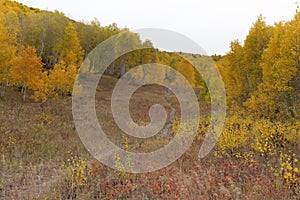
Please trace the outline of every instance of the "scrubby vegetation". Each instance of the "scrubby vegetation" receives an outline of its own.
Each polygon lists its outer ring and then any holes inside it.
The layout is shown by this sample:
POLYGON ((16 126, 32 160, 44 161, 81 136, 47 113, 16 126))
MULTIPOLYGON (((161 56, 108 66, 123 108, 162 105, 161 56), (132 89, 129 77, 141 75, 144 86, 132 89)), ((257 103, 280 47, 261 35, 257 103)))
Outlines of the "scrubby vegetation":
MULTIPOLYGON (((227 92, 228 112, 224 127, 216 146, 210 154, 203 159, 198 159, 198 153, 210 123, 210 103, 209 92, 201 76, 192 65, 206 65, 208 56, 182 53, 166 52, 151 48, 131 52, 119 58, 109 66, 96 91, 96 106, 98 119, 111 141, 126 150, 138 152, 149 152, 164 146, 172 139, 180 123, 180 106, 174 95, 161 86, 153 85, 140 87, 132 97, 130 105, 132 118, 141 125, 149 122, 148 110, 151 105, 159 103, 169 111, 175 109, 175 117, 168 135, 158 135, 148 140, 139 139, 125 135, 115 124, 111 111, 111 92, 119 77, 133 66, 154 62, 168 65, 182 73, 193 87, 199 98, 201 117, 197 136, 188 151, 178 160, 164 169, 150 173, 138 174, 125 173, 118 154, 114 154, 114 162, 119 170, 113 170, 96 161, 85 149, 76 132, 72 119, 71 98, 74 80, 82 61, 89 52, 101 42, 117 33, 128 31, 128 39, 131 45, 152 47, 151 41, 141 41, 138 35, 127 30, 119 28, 114 24, 103 28, 97 19, 87 23, 72 21, 57 11, 53 13, 28 7, 13 1, 0 0, 0 81, 1 87, 0 112, 0 198, 9 199, 205 199, 298 199, 300 194, 300 153, 300 111, 300 11, 296 12, 294 18, 289 21, 276 23, 272 26, 265 23, 264 18, 260 15, 251 28, 244 42, 235 41, 231 42, 231 51, 226 55, 212 57, 221 72, 227 92), (188 58, 194 63, 188 63, 184 58, 188 58)), ((155 72, 157 79, 164 79, 168 71, 155 72)), ((128 158, 128 165, 134 169, 134 161, 128 158)), ((140 72, 139 77, 146 76, 144 72, 140 72)))

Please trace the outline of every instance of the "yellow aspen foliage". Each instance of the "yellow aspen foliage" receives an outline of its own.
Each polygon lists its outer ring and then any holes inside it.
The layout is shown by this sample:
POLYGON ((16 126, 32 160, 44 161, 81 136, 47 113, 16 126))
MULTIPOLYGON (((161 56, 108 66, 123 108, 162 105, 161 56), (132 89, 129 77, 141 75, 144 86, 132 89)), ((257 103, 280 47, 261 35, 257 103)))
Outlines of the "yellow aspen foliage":
POLYGON ((67 173, 67 175, 64 179, 65 183, 69 186, 72 191, 77 189, 85 185, 87 180, 87 174, 86 172, 87 168, 87 164, 86 160, 81 158, 77 155, 72 154, 74 153, 69 152, 70 156, 64 163, 64 165, 63 165, 67 173))
POLYGON ((194 73, 194 69, 192 65, 187 61, 182 59, 178 64, 177 62, 177 68, 178 72, 180 72, 187 80, 191 86, 195 86, 195 82, 194 77, 195 77, 194 73))
POLYGON ((274 34, 266 50, 263 55, 261 64, 263 72, 263 82, 258 87, 258 89, 245 104, 252 113, 259 114, 262 116, 268 116, 272 118, 278 117, 282 118, 283 117, 290 116, 295 117, 299 111, 299 93, 300 89, 299 85, 300 65, 300 14, 298 13, 292 21, 285 23, 278 23, 274 29, 274 34))
POLYGON ((53 84, 51 83, 49 78, 47 72, 44 72, 43 75, 43 80, 44 80, 42 85, 39 89, 35 91, 33 97, 34 101, 39 102, 46 102, 50 97, 53 98, 57 97, 58 95, 59 94, 55 93, 53 86, 53 84))
POLYGON ((27 48, 20 52, 20 54, 13 60, 13 64, 10 73, 11 76, 13 81, 13 84, 17 86, 22 86, 23 98, 24 101, 26 97, 26 93, 27 89, 36 90, 42 87, 44 81, 43 79, 44 75, 42 72, 43 62, 42 64, 41 58, 36 55, 36 51, 34 47, 27 47, 27 48))
POLYGON ((238 154, 243 153, 242 148, 244 148, 246 143, 249 141, 250 137, 250 127, 251 121, 247 119, 243 119, 242 117, 237 115, 234 115, 226 118, 228 119, 226 120, 224 129, 221 134, 218 140, 218 146, 222 154, 226 153, 232 156, 236 156, 238 154))
POLYGON ((280 122, 272 122, 268 120, 260 119, 262 120, 257 121, 254 126, 254 135, 253 135, 255 140, 253 145, 252 145, 254 150, 258 152, 263 156, 266 157, 271 156, 276 153, 279 149, 286 145, 287 140, 286 142, 285 136, 288 131, 288 129, 287 125, 280 122))
POLYGON ((266 24, 265 19, 262 15, 259 15, 256 21, 251 28, 244 42, 244 48, 243 63, 246 73, 244 74, 245 76, 248 93, 247 98, 256 90, 258 85, 262 82, 262 69, 260 65, 263 53, 267 47, 271 36, 272 36, 272 28, 266 24))
POLYGON ((75 65, 71 65, 67 66, 66 65, 62 60, 61 62, 55 65, 53 70, 50 71, 49 79, 50 85, 51 83, 50 88, 52 87, 55 92, 56 93, 60 95, 69 95, 72 93, 73 87, 75 80, 77 72, 77 68, 75 65))
POLYGON ((262 56, 269 43, 270 38, 272 35, 272 27, 268 26, 265 22, 263 17, 259 16, 257 20, 250 29, 243 46, 237 41, 233 41, 231 44, 231 49, 229 53, 220 61, 223 67, 223 72, 229 105, 235 104, 233 105, 243 106, 243 103, 256 91, 258 86, 262 81, 262 68, 260 65, 262 58, 262 56))
POLYGON ((77 34, 75 27, 76 26, 72 23, 70 21, 65 29, 63 38, 60 40, 58 45, 55 49, 58 51, 59 55, 59 62, 63 61, 67 66, 70 65, 74 65, 78 66, 81 65, 83 54, 84 56, 84 51, 83 51, 79 40, 77 34))
POLYGON ((244 67, 243 68, 242 60, 244 52, 243 48, 239 42, 237 41, 232 41, 230 47, 231 49, 229 53, 220 61, 219 62, 222 67, 221 71, 223 76, 223 79, 225 83, 227 98, 229 105, 241 105, 242 102, 246 99, 248 87, 247 85, 244 67))
POLYGON ((5 90, 9 83, 9 73, 11 66, 11 62, 15 55, 16 48, 13 45, 15 38, 10 36, 7 29, 4 25, 4 21, 1 17, 0 20, 0 76, 1 92, 1 96, 4 96, 5 90))

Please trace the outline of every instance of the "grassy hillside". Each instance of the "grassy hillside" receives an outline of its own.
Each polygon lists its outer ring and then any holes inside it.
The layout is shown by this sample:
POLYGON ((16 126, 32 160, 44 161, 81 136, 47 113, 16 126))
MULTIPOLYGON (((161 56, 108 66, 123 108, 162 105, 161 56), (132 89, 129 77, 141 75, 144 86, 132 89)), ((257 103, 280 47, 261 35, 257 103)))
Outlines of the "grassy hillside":
MULTIPOLYGON (((114 24, 103 27, 97 19, 87 23, 73 21, 58 11, 50 12, 28 7, 13 1, 0 0, 0 171, 0 199, 298 199, 300 194, 299 152, 300 148, 300 78, 300 14, 298 10, 292 20, 278 23, 272 26, 266 24, 263 17, 259 16, 251 28, 243 44, 237 41, 231 42, 231 50, 227 55, 210 57, 202 55, 161 51, 152 47, 151 41, 142 41, 138 35, 114 24), (195 138, 191 146, 177 161, 162 169, 149 173, 137 174, 125 173, 119 156, 116 152, 112 161, 117 170, 113 170, 97 161, 85 148, 76 131, 72 111, 73 86, 78 71, 84 58, 101 42, 118 33, 122 33, 131 46, 145 48, 139 51, 133 51, 118 58, 109 66, 101 80, 96 91, 96 109, 99 122, 110 140, 115 144, 127 151, 144 153, 158 150, 170 142, 175 136, 181 124, 186 130, 183 135, 187 134, 190 127, 180 122, 181 113, 179 101, 167 88, 153 84, 140 87, 132 96, 129 107, 132 120, 140 125, 147 125, 150 121, 149 110, 152 105, 161 104, 169 114, 165 128, 153 137, 146 139, 138 139, 123 133, 114 120, 111 107, 111 95, 119 77, 134 67, 143 64, 158 63, 170 66, 182 75, 192 86, 197 97, 201 116, 195 138), (195 68, 201 66, 203 70, 211 70, 212 59, 219 70, 226 88, 227 106, 227 115, 225 123, 216 145, 206 158, 199 159, 198 154, 209 127, 212 122, 212 131, 216 132, 215 121, 211 120, 211 107, 209 86, 218 83, 212 79, 206 84, 195 68)), ((153 75, 157 81, 167 80, 179 88, 183 86, 176 81, 178 76, 170 77, 166 69, 159 71, 143 70, 138 72, 137 79, 143 81, 153 75)), ((99 74, 91 58, 86 73, 99 74)), ((121 42, 115 44, 114 53, 123 48, 121 42)), ((133 171, 136 163, 129 158, 128 162, 133 171)), ((79 82, 78 93, 83 94, 80 88, 83 84, 79 82)))
MULTIPOLYGON (((206 130, 208 125, 208 118, 201 121, 198 139, 194 141, 192 147, 176 162, 166 168, 156 172, 137 175, 120 172, 110 169, 93 159, 83 146, 75 130, 72 118, 71 105, 71 97, 65 97, 43 103, 36 103, 31 101, 23 102, 18 99, 18 90, 10 90, 6 98, 0 101, 1 113, 1 159, 0 198, 12 197, 16 199, 42 199, 46 198, 55 199, 68 199, 72 198, 85 199, 101 199, 124 198, 143 199, 164 198, 214 198, 272 199, 289 198, 290 193, 288 187, 283 187, 281 181, 272 175, 268 168, 257 160, 249 157, 229 159, 228 155, 217 148, 206 158, 202 160, 197 159, 197 153, 202 142, 203 134, 206 130), (78 175, 77 170, 83 170, 82 174, 78 175)), ((125 136, 113 122, 110 106, 111 91, 117 79, 106 75, 99 84, 96 96, 97 102, 96 104, 98 119, 111 140, 118 145, 124 148, 128 148, 132 151, 147 152, 160 148, 172 138, 172 132, 166 137, 157 136, 149 140, 144 141, 125 136)), ((174 96, 167 96, 167 92, 164 88, 154 85, 141 87, 132 98, 132 118, 142 124, 149 120, 147 114, 149 106, 155 103, 160 103, 170 110, 169 103, 177 110, 176 115, 180 114, 177 101, 174 96)), ((209 108, 203 107, 201 112, 204 116, 209 112, 209 108)))

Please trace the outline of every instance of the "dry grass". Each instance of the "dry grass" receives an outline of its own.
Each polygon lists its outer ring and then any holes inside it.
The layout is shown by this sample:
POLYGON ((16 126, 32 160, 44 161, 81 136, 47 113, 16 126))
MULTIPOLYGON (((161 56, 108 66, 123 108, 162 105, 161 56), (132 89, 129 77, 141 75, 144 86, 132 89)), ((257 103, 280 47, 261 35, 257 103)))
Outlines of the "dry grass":
MULTIPOLYGON (((201 143, 201 139, 195 140, 191 147, 178 161, 163 169, 152 173, 138 174, 120 174, 96 161, 92 157, 84 148, 75 130, 72 117, 71 102, 71 97, 65 97, 44 103, 21 102, 21 96, 17 91, 11 90, 5 98, 0 100, 0 174, 0 199, 128 199, 283 199, 294 198, 286 187, 266 170, 256 162, 225 157, 215 157, 213 152, 203 160, 199 160, 197 156, 201 143), (89 162, 85 170, 83 185, 71 186, 66 171, 66 167, 62 165, 70 158, 70 152, 76 156, 76 162, 85 159, 89 162)), ((169 102, 176 110, 176 115, 180 115, 179 104, 173 95, 168 96, 164 88, 157 86, 146 86, 139 89, 132 98, 130 106, 132 118, 139 123, 144 124, 149 122, 148 110, 151 105, 159 103, 170 111, 169 102)), ((99 121, 110 139, 119 146, 124 146, 123 133, 114 122, 110 108, 111 92, 116 81, 113 77, 105 77, 101 82, 96 94, 97 102, 96 107, 99 121)), ((143 152, 152 151, 161 147, 171 139, 171 137, 162 138, 157 136, 145 141, 129 137, 130 151, 143 152)), ((209 112, 209 107, 202 105, 202 114, 209 112)))

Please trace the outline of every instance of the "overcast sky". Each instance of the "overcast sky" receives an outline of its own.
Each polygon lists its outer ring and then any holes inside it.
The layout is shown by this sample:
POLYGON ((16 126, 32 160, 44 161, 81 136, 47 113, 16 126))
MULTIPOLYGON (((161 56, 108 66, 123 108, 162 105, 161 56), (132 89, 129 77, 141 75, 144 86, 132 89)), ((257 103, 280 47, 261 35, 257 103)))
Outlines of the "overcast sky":
POLYGON ((274 24, 274 22, 291 19, 295 13, 297 0, 205 0, 153 0, 149 1, 135 0, 86 0, 82 1, 66 0, 17 0, 17 1, 29 6, 51 11, 58 10, 64 13, 69 17, 76 20, 89 21, 95 17, 99 19, 101 25, 107 25, 115 22, 119 27, 132 29, 149 28, 162 28, 169 29, 184 34, 196 42, 209 54, 224 54, 229 51, 229 47, 230 41, 237 39, 243 41, 247 34, 249 29, 260 13, 264 15, 268 24, 274 24))

